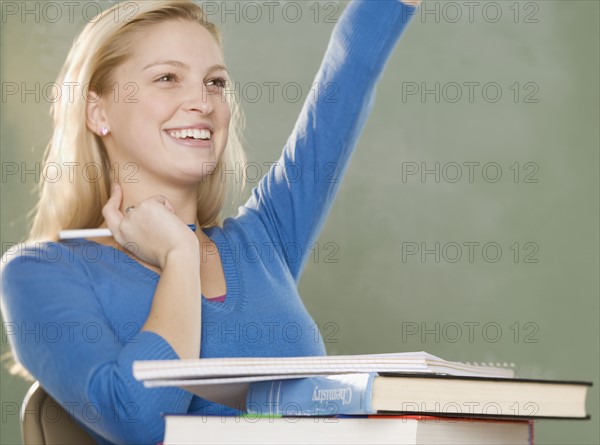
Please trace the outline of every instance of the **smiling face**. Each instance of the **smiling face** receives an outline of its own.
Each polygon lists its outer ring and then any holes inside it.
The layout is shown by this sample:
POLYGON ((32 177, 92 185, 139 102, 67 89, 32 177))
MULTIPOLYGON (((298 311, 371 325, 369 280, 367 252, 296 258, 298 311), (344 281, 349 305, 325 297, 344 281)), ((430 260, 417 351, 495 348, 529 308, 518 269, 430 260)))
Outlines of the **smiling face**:
POLYGON ((205 176, 210 174, 221 160, 227 141, 231 110, 225 98, 225 83, 229 79, 219 47, 211 34, 201 24, 179 20, 171 20, 146 29, 143 35, 139 32, 134 39, 132 56, 113 71, 111 85, 116 85, 115 91, 106 93, 101 100, 107 127, 112 131, 104 140, 111 162, 123 165, 128 162, 137 163, 136 177, 144 181, 155 181, 181 185, 197 184, 205 176))

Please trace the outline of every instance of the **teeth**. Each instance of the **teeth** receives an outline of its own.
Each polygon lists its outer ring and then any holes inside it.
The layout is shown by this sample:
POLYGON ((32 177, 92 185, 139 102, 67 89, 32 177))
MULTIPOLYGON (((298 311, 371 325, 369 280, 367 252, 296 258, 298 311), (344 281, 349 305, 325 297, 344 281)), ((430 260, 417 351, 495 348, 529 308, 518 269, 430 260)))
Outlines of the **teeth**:
POLYGON ((210 140, 211 135, 209 130, 205 129, 185 129, 181 130, 172 130, 168 133, 173 137, 180 139, 184 139, 184 138, 188 137, 196 139, 210 140))

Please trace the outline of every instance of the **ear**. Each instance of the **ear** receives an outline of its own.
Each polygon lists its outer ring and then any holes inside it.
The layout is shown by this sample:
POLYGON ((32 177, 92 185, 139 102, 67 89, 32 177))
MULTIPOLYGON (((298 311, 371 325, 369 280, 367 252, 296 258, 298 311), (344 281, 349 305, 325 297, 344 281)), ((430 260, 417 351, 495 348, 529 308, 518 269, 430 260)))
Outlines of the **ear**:
POLYGON ((99 132, 103 128, 110 128, 104 102, 98 94, 92 91, 89 91, 86 103, 86 121, 88 129, 97 135, 104 136, 99 132))

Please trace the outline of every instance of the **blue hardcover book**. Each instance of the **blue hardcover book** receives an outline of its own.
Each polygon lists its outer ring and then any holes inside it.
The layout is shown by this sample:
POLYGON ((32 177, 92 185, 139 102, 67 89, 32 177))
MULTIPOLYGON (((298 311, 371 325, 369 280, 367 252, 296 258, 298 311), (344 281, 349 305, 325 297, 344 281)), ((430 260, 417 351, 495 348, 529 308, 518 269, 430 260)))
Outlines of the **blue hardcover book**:
POLYGON ((373 380, 377 373, 360 373, 354 374, 320 376, 281 380, 255 382, 251 384, 247 393, 246 402, 247 412, 251 414, 271 416, 323 416, 376 414, 371 405, 373 380))
POLYGON ((299 378, 252 382, 246 394, 246 409, 248 413, 265 416, 281 416, 286 417, 394 414, 431 415, 450 417, 491 418, 518 420, 540 418, 588 419, 585 402, 587 391, 592 382, 542 380, 461 376, 438 374, 378 373, 355 373, 351 374, 321 375, 299 378))

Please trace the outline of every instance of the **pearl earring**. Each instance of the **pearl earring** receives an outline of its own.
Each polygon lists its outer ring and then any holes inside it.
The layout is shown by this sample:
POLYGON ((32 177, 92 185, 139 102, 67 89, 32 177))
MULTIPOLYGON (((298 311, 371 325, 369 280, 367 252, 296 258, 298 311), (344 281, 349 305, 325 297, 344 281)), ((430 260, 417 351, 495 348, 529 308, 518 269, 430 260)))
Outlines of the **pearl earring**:
POLYGON ((99 132, 101 135, 102 136, 106 136, 109 132, 110 131, 107 127, 103 127, 101 128, 100 128, 99 132))

